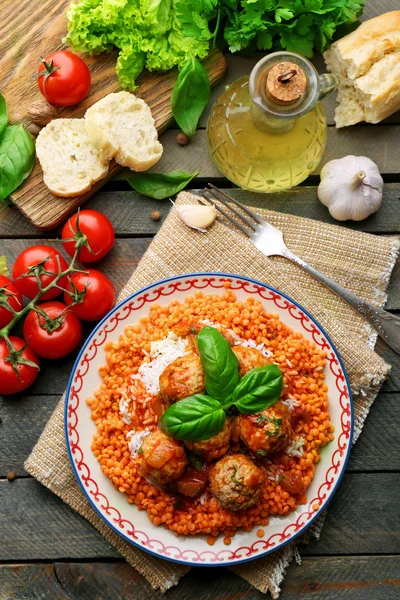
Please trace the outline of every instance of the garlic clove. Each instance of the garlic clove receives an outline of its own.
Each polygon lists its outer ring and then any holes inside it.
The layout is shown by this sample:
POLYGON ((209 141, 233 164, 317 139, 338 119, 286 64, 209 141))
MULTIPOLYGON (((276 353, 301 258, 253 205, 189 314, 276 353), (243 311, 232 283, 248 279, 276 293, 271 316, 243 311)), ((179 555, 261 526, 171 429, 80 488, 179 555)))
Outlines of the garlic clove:
POLYGON ((216 210, 214 206, 210 205, 207 206, 203 205, 175 205, 175 207, 181 220, 188 226, 202 232, 206 232, 206 229, 216 220, 216 210))
POLYGON ((378 210, 382 202, 383 188, 383 180, 375 163, 367 157, 359 157, 350 155, 343 158, 330 161, 321 169, 321 182, 318 188, 318 196, 320 201, 327 206, 332 217, 341 221, 350 220, 359 221, 366 218, 378 210))

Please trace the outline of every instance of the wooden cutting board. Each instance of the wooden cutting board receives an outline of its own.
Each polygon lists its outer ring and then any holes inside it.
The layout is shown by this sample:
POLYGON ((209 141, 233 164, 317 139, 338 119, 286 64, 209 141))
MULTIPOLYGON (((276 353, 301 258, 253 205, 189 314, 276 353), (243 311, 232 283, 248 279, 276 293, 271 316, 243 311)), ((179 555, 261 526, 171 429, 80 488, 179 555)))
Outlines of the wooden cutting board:
MULTIPOLYGON (((37 68, 41 58, 58 49, 67 47, 61 40, 66 35, 67 27, 66 11, 70 0, 43 0, 39 4, 28 0, 7 0, 0 3, 0 20, 2 32, 0 42, 0 90, 7 102, 10 122, 23 122, 27 127, 31 123, 27 113, 32 102, 42 100, 36 81, 37 68)), ((35 166, 29 178, 11 196, 11 200, 34 225, 43 230, 54 228, 61 223, 108 181, 122 168, 113 161, 110 165, 110 170, 108 176, 95 184, 89 192, 81 196, 66 199, 53 196, 43 182, 41 168, 37 160, 35 166)), ((82 117, 88 107, 106 95, 121 89, 115 73, 115 65, 117 53, 106 53, 96 57, 83 56, 91 71, 92 83, 89 96, 77 106, 63 108, 58 116, 67 117, 82 117)), ((138 80, 139 89, 134 93, 144 99, 150 106, 159 132, 164 131, 173 120, 170 104, 171 93, 177 74, 176 69, 163 74, 144 72, 138 80)), ((212 86, 223 78, 226 68, 226 60, 219 51, 213 51, 203 63, 206 69, 212 86)))

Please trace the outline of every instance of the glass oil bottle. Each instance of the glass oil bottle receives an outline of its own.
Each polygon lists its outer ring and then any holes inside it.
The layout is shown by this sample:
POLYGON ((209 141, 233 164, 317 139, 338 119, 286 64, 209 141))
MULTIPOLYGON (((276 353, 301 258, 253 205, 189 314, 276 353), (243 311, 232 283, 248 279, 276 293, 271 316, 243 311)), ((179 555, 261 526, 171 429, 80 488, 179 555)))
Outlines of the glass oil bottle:
POLYGON ((212 109, 207 128, 210 152, 219 170, 231 181, 244 189, 265 193, 280 191, 296 186, 315 170, 323 155, 327 138, 327 125, 324 110, 319 102, 335 90, 337 83, 336 77, 330 74, 319 76, 313 65, 302 56, 287 52, 276 52, 265 57, 256 64, 249 77, 242 77, 229 86, 219 97, 212 109))

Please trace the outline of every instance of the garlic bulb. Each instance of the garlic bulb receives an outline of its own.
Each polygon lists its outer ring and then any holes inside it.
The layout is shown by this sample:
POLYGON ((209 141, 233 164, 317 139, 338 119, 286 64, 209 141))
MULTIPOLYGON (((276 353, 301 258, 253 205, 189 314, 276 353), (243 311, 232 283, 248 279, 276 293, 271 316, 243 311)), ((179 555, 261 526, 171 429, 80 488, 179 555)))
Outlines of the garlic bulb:
POLYGON ((216 219, 216 208, 212 205, 175 205, 176 209, 181 220, 187 225, 202 232, 206 232, 206 228, 210 226, 216 219))
POLYGON ((350 220, 359 221, 364 219, 378 210, 382 203, 383 181, 376 164, 369 158, 350 155, 343 158, 328 162, 321 171, 321 182, 318 188, 318 196, 320 201, 327 206, 332 217, 340 221, 350 220))

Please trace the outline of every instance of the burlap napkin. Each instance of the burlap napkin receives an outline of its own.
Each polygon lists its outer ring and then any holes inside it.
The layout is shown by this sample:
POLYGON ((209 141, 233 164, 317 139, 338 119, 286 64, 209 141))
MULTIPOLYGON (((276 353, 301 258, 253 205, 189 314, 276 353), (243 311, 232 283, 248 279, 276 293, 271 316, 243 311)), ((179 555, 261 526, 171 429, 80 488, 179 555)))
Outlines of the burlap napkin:
MULTIPOLYGON (((181 223, 173 209, 120 296, 121 300, 140 288, 161 279, 179 274, 208 271, 215 271, 248 276, 270 284, 291 296, 312 313, 323 325, 339 350, 349 375, 354 396, 355 412, 354 441, 358 438, 370 407, 390 367, 373 351, 376 335, 368 324, 344 302, 299 268, 283 258, 266 258, 243 236, 216 222, 205 235, 191 230, 181 223)), ((260 214, 283 231, 288 247, 312 265, 361 296, 379 305, 385 304, 388 281, 399 251, 400 238, 375 236, 288 215, 259 210, 260 214)), ((87 502, 76 481, 69 463, 64 439, 62 398, 25 465, 26 470, 94 525, 109 542, 157 589, 164 591, 178 582, 189 568, 152 557, 124 541, 101 520, 87 502)), ((285 570, 292 558, 298 556, 296 545, 292 543, 266 557, 231 568, 263 593, 270 591, 274 599, 278 597, 285 570)), ((178 204, 196 202, 194 195, 184 192, 178 198, 178 204)), ((308 533, 318 537, 324 520, 322 516, 308 533)))

